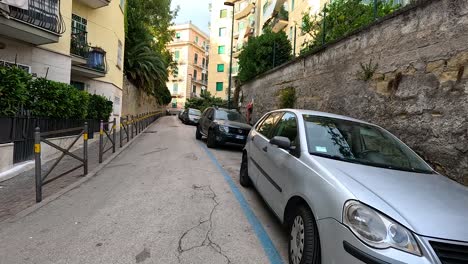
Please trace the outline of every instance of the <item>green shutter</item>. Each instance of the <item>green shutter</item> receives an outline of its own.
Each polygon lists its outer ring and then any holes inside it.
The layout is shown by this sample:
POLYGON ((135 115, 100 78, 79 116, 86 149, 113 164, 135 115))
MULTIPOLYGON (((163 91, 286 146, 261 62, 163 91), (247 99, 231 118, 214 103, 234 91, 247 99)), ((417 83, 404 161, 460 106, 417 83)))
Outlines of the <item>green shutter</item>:
POLYGON ((176 62, 177 60, 178 62, 180 55, 180 51, 176 50, 174 54, 176 62))
POLYGON ((216 82, 216 91, 223 91, 223 82, 216 82))
POLYGON ((227 9, 224 9, 220 10, 220 18, 226 18, 227 16, 227 9))
POLYGON ((217 64, 217 72, 224 72, 224 64, 217 64))
POLYGON ((218 54, 225 54, 225 46, 218 46, 218 54))

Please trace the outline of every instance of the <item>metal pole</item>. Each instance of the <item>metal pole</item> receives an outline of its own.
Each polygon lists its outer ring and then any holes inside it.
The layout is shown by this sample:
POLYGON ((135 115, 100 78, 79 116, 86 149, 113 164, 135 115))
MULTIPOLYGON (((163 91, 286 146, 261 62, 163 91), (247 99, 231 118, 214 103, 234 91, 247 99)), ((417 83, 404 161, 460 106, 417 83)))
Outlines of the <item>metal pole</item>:
POLYGON ((322 41, 322 45, 324 45, 326 40, 326 9, 327 5, 325 2, 324 6, 324 10, 323 21, 322 25, 323 27, 322 41))
POLYGON ((374 0, 374 5, 373 9, 374 13, 374 20, 378 19, 377 18, 377 14, 378 10, 377 8, 378 0, 374 0))
POLYGON ((123 144, 123 131, 122 133, 123 127, 123 120, 121 116, 120 119, 120 125, 119 134, 120 148, 122 148, 123 144))
POLYGON ((103 120, 100 120, 100 124, 99 141, 99 163, 102 163, 103 161, 103 136, 104 130, 103 120))
POLYGON ((113 123, 112 132, 113 130, 113 136, 112 134, 113 139, 113 143, 112 150, 114 154, 116 150, 116 118, 114 118, 113 123))
POLYGON ((83 164, 84 170, 84 175, 87 175, 88 173, 88 124, 86 121, 84 124, 84 129, 83 140, 84 138, 83 149, 84 160, 83 164))
POLYGON ((232 108, 231 107, 231 96, 232 78, 232 69, 233 51, 233 45, 234 27, 234 4, 232 7, 232 19, 231 38, 230 59, 229 67, 229 71, 228 90, 228 109, 232 108))
POLYGON ((275 65, 276 61, 275 63, 276 57, 276 43, 274 40, 273 51, 273 67, 274 69, 275 65))
POLYGON ((126 135, 127 143, 129 142, 129 117, 127 114, 126 119, 126 129, 127 127, 126 131, 126 135))
POLYGON ((135 116, 131 115, 132 119, 131 130, 131 137, 133 140, 134 134, 134 117, 135 116))
POLYGON ((35 145, 34 143, 35 163, 35 177, 36 197, 36 202, 38 203, 42 201, 42 185, 41 164, 41 154, 40 133, 40 128, 36 126, 34 136, 35 145))
POLYGON ((297 39, 296 41, 297 35, 296 36, 297 32, 297 28, 298 27, 294 26, 294 39, 293 54, 294 58, 296 55, 296 43, 297 39))

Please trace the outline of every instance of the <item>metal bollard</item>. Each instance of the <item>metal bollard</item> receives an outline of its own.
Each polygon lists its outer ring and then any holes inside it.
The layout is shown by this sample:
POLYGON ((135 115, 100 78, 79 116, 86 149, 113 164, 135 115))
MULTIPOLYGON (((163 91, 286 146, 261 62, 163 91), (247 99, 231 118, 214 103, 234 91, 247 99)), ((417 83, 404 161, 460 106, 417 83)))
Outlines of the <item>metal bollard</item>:
POLYGON ((129 142, 129 117, 127 114, 126 119, 126 129, 127 127, 126 131, 126 135, 127 143, 129 142))
POLYGON ((102 163, 103 161, 103 132, 104 134, 103 128, 104 130, 103 120, 100 120, 100 124, 99 141, 99 163, 102 163))
POLYGON ((123 131, 122 133, 123 127, 123 120, 121 116, 120 118, 120 124, 119 135, 120 141, 119 139, 120 143, 120 148, 122 148, 123 144, 123 131))
POLYGON ((84 141, 83 146, 83 155, 84 163, 83 161, 84 172, 84 176, 88 174, 88 124, 86 121, 84 124, 84 132, 83 137, 84 141))
POLYGON ((134 116, 132 115, 131 114, 132 119, 131 123, 132 121, 131 132, 131 137, 133 140, 134 134, 134 116))
POLYGON ((113 143, 112 150, 114 154, 116 150, 116 118, 114 118, 113 123, 112 132, 113 130, 113 136, 112 134, 113 139, 113 143))
POLYGON ((35 177, 36 197, 36 202, 38 203, 42 201, 42 185, 41 164, 41 154, 40 133, 40 128, 36 126, 34 136, 34 143, 35 163, 35 177))

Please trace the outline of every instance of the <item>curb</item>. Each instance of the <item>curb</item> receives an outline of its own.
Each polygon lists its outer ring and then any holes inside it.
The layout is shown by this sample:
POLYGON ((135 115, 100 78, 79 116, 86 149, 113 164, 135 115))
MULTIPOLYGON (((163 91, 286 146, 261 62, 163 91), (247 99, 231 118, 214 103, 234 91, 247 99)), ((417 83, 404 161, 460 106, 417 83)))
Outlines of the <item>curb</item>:
POLYGON ((23 210, 11 217, 4 220, 0 222, 0 225, 7 223, 13 223, 43 207, 48 204, 57 199, 68 192, 80 186, 95 176, 105 167, 125 150, 133 144, 137 138, 138 138, 148 129, 157 124, 162 117, 160 117, 152 124, 144 129, 129 142, 120 148, 107 159, 104 161, 85 176, 79 180, 71 184, 65 188, 50 196, 43 199, 42 202, 36 204, 23 210))

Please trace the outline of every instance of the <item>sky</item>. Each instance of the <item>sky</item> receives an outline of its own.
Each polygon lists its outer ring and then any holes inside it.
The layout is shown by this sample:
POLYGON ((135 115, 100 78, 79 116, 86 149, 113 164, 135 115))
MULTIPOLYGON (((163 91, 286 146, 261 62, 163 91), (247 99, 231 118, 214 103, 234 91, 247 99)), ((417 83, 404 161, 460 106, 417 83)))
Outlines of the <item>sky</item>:
POLYGON ((179 13, 175 20, 175 24, 185 23, 192 20, 192 23, 201 29, 207 34, 209 34, 208 24, 210 21, 210 14, 208 5, 212 1, 217 1, 215 0, 172 0, 171 4, 173 9, 178 6, 180 7, 179 13))

